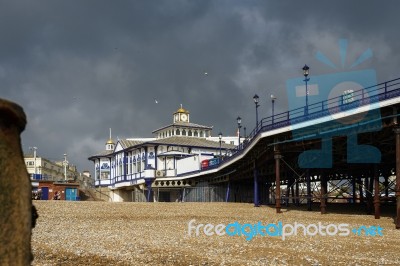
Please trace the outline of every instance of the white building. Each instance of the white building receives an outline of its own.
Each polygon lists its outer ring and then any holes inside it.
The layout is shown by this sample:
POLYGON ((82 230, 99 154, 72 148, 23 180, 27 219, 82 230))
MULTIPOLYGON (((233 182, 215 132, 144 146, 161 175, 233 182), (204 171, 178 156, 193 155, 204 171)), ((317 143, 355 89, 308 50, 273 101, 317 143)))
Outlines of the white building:
POLYGON ((190 122, 190 113, 181 107, 173 115, 173 123, 153 131, 155 138, 136 139, 132 138, 123 140, 118 140, 116 144, 111 138, 107 141, 105 150, 88 158, 95 163, 95 186, 103 193, 109 193, 109 201, 156 201, 160 200, 169 201, 179 200, 179 190, 192 184, 186 176, 217 166, 224 156, 229 154, 236 146, 229 143, 238 137, 222 137, 221 143, 219 137, 211 137, 212 127, 196 124, 190 122))
POLYGON ((75 165, 70 164, 66 161, 52 161, 48 159, 36 155, 36 148, 35 146, 33 154, 28 154, 24 155, 24 159, 27 170, 31 180, 32 185, 34 188, 38 187, 38 183, 40 180, 53 181, 68 181, 75 180, 79 179, 79 174, 75 165))

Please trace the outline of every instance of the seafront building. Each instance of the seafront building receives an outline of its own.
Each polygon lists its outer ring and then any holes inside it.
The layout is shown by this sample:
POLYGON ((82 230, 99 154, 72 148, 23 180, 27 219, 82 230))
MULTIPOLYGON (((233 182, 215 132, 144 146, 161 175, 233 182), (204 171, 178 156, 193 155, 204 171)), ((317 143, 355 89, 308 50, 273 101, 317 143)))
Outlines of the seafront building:
POLYGON ((110 201, 177 201, 182 200, 182 192, 185 187, 190 187, 195 184, 188 179, 189 175, 211 168, 216 165, 235 148, 238 142, 238 137, 226 137, 222 136, 212 137, 212 127, 197 124, 190 122, 190 112, 181 107, 173 115, 172 124, 160 128, 153 131, 154 138, 131 138, 119 140, 115 143, 111 138, 106 142, 105 149, 97 154, 90 156, 89 160, 93 161, 95 167, 94 176, 96 189, 110 201))
POLYGON ((30 178, 32 187, 32 199, 39 200, 49 200, 53 199, 70 200, 74 201, 80 199, 79 194, 79 189, 93 188, 93 180, 89 171, 85 171, 79 173, 76 166, 68 162, 65 153, 63 161, 55 161, 36 155, 37 147, 31 147, 32 154, 25 154, 24 159, 28 174, 30 178))
POLYGON ((33 181, 36 180, 61 181, 76 180, 80 175, 78 171, 76 166, 72 164, 66 164, 65 161, 53 161, 49 159, 40 156, 36 156, 36 151, 34 151, 34 154, 25 154, 24 159, 28 174, 33 181))

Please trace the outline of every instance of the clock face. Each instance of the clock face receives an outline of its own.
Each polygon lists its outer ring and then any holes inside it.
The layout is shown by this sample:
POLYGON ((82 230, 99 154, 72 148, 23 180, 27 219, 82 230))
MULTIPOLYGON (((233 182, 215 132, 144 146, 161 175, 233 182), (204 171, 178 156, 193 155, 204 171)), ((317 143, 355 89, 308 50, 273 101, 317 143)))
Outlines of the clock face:
POLYGON ((187 121, 187 117, 188 118, 186 114, 181 114, 181 120, 183 121, 187 121))

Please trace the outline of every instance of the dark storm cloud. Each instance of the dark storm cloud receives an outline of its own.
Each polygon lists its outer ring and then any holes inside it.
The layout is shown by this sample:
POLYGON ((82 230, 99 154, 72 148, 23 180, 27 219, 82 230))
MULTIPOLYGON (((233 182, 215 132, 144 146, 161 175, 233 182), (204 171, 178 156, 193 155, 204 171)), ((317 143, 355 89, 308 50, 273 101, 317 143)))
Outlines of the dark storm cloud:
POLYGON ((108 136, 108 128, 113 128, 113 137, 150 137, 153 130, 172 122, 172 114, 181 104, 190 111, 192 122, 214 126, 214 135, 221 131, 226 135, 234 135, 236 128, 236 116, 241 115, 249 133, 255 125, 255 110, 252 98, 256 92, 261 99, 260 116, 270 115, 271 107, 269 97, 271 93, 277 96, 277 111, 287 111, 285 79, 301 76, 301 67, 306 63, 311 66, 312 74, 328 73, 334 71, 315 59, 315 53, 320 50, 336 63, 340 60, 338 54, 338 40, 343 37, 349 40, 348 62, 354 61, 365 49, 372 48, 375 57, 361 67, 376 68, 380 82, 397 76, 399 43, 398 38, 397 1, 384 1, 385 5, 372 1, 124 1, 0 1, 0 75, 1 97, 13 100, 23 106, 28 116, 28 126, 23 135, 24 148, 37 145, 39 155, 53 159, 62 159, 63 153, 68 152, 70 162, 77 164, 80 170, 93 169, 87 157, 102 149, 108 136))

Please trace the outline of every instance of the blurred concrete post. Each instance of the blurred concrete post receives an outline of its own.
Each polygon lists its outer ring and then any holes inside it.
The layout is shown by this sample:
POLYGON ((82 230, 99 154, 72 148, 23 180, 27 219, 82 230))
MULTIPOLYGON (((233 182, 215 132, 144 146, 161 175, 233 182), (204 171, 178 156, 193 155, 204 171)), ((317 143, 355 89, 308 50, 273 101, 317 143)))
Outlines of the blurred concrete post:
POLYGON ((20 137, 21 132, 25 129, 26 121, 26 117, 22 108, 16 104, 0 98, 0 265, 30 265, 32 259, 31 248, 32 207, 31 195, 32 191, 29 176, 25 164, 22 151, 20 137))

